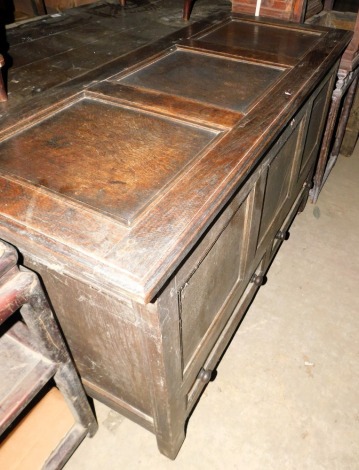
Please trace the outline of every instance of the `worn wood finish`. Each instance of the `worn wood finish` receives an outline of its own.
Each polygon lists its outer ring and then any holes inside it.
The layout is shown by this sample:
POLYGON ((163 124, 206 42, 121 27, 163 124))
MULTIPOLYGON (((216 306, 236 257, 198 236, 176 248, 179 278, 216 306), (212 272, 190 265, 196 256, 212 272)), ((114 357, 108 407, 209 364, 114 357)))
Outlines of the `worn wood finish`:
POLYGON ((200 36, 202 41, 210 43, 211 48, 224 44, 227 55, 233 47, 235 55, 239 55, 242 49, 243 57, 251 59, 256 62, 262 63, 266 61, 275 65, 290 66, 294 66, 301 57, 305 51, 315 46, 320 40, 320 35, 300 28, 276 28, 272 25, 264 22, 258 29, 258 21, 250 21, 246 22, 229 22, 215 29, 211 33, 200 36))
POLYGON ((286 231, 298 210, 304 207, 316 160, 340 55, 350 39, 350 33, 277 21, 226 15, 199 23, 121 58, 32 100, 20 110, 10 110, 0 130, 0 183, 2 198, 0 213, 0 236, 18 245, 26 265, 40 274, 88 392, 155 433, 160 451, 174 459, 185 436, 185 422, 254 295, 285 235, 278 238, 278 231, 286 231), (26 164, 31 153, 33 165, 26 164))

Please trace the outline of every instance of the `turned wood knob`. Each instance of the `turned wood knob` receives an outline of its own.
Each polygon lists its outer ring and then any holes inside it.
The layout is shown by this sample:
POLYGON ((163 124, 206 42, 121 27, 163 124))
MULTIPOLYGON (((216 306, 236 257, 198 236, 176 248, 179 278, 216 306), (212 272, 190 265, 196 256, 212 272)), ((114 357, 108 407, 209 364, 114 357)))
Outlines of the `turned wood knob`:
POLYGON ((260 275, 254 274, 253 275, 250 281, 250 282, 254 283, 256 286, 260 286, 264 284, 265 280, 265 276, 264 275, 260 275))
POLYGON ((212 374, 213 371, 208 369, 201 368, 201 369, 197 377, 200 380, 204 383, 208 383, 211 380, 212 374))
POLYGON ((305 181, 303 185, 304 188, 311 189, 313 188, 314 184, 312 180, 308 181, 305 181))
POLYGON ((275 236, 275 240, 276 239, 284 241, 288 239, 289 237, 289 233, 288 231, 284 231, 280 230, 280 232, 279 230, 275 236))

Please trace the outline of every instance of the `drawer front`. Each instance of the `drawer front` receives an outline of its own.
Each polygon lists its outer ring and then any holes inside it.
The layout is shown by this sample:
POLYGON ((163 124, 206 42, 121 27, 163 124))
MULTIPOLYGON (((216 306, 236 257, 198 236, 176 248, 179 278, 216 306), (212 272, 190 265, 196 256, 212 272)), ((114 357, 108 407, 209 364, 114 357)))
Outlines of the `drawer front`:
POLYGON ((265 189, 259 235, 259 245, 261 245, 283 207, 290 196, 293 168, 296 155, 298 151, 301 126, 299 124, 290 135, 287 140, 271 163, 268 168, 266 185, 265 189))
POLYGON ((335 74, 332 79, 327 81, 313 100, 313 102, 309 119, 305 142, 299 170, 298 181, 303 182, 307 173, 317 157, 322 137, 322 133, 326 120, 332 92, 335 74))
MULTIPOLYGON (((252 215, 255 204, 255 188, 251 191, 244 189, 236 195, 220 216, 199 242, 187 260, 176 275, 175 282, 177 294, 183 378, 186 385, 195 378, 201 365, 217 340, 221 332, 236 306, 248 280, 245 271, 246 261, 249 251, 253 219, 252 215)), ((253 181, 248 187, 254 186, 253 181)))
POLYGON ((305 199, 308 193, 306 188, 303 188, 300 192, 291 209, 288 214, 283 223, 275 234, 272 240, 271 248, 267 252, 267 258, 266 265, 269 266, 272 260, 279 249, 282 243, 289 238, 289 230, 292 223, 298 212, 300 207, 305 199))
POLYGON ((266 262, 264 257, 259 263, 255 270, 251 274, 249 282, 246 279, 246 285, 240 299, 217 339, 213 347, 202 362, 197 367, 196 374, 185 389, 187 402, 187 413, 189 414, 201 393, 208 382, 206 375, 211 376, 211 371, 214 370, 224 351, 237 328, 247 311, 255 294, 259 286, 256 282, 250 282, 250 280, 265 273, 266 262), (201 371, 208 373, 201 375, 201 371))
POLYGON ((308 103, 291 121, 278 139, 269 154, 267 158, 268 163, 262 177, 262 188, 261 209, 258 223, 259 229, 256 248, 253 267, 263 255, 274 236, 283 223, 300 189, 296 187, 298 179, 298 174, 303 151, 305 135, 310 107, 308 103))
POLYGON ((245 217, 245 203, 236 212, 206 255, 179 291, 179 299, 182 334, 182 346, 184 366, 186 367, 210 326, 231 292, 240 281, 240 268, 242 241, 245 217))
POLYGON ((260 259, 271 241, 284 222, 296 199, 303 189, 303 185, 313 169, 318 153, 330 101, 333 82, 335 75, 326 79, 288 125, 269 154, 267 170, 263 177, 263 200, 259 226, 259 232, 256 259, 260 259))

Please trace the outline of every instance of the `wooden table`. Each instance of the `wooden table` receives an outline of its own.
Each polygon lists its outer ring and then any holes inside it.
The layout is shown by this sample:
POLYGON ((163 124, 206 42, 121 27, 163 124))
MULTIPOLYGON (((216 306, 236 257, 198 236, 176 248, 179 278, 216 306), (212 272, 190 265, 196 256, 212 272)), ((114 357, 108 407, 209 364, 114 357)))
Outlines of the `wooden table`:
POLYGON ((341 54, 352 34, 327 28, 223 15, 188 27, 33 100, 21 109, 8 113, 0 131, 0 166, 1 176, 0 237, 18 246, 26 265, 40 273, 88 392, 156 434, 159 451, 174 459, 185 437, 185 422, 259 286, 296 213, 306 202, 341 54))

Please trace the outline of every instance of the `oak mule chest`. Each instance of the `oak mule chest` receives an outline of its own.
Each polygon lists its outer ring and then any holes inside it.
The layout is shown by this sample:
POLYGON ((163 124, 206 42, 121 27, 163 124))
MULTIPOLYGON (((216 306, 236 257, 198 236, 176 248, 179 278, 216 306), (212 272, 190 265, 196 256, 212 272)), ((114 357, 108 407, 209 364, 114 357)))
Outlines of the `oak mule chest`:
POLYGON ((88 393, 155 433, 160 452, 174 459, 185 437, 185 423, 188 416, 251 301, 295 214, 304 206, 312 178, 341 53, 352 36, 350 32, 246 17, 232 14, 197 23, 53 90, 5 116, 0 127, 0 237, 16 246, 24 258, 24 264, 40 274, 88 393))

